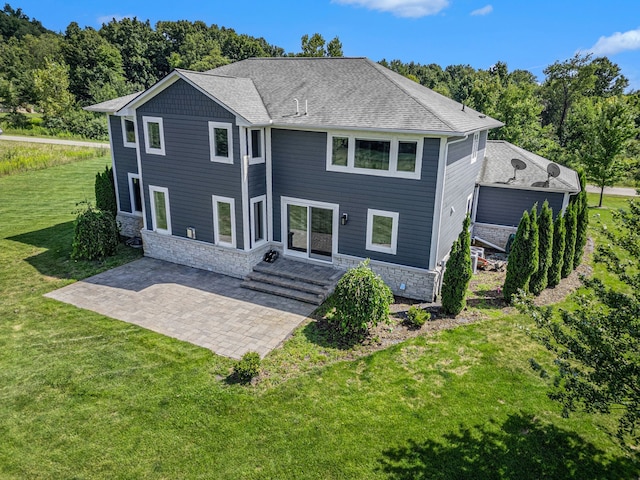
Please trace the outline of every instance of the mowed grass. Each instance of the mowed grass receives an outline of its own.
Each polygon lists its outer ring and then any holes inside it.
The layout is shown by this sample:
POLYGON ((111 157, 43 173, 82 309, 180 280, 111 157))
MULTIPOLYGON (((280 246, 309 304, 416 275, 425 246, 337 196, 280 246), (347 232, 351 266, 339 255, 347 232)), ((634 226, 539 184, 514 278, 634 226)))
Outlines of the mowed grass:
POLYGON ((546 398, 546 383, 529 368, 530 357, 548 366, 551 359, 528 337, 529 320, 519 316, 504 316, 405 342, 360 359, 325 342, 312 327, 301 327, 285 345, 264 360, 264 374, 258 386, 244 386, 225 382, 233 362, 201 348, 42 297, 43 293, 137 256, 137 251, 122 250, 108 263, 77 263, 69 260, 74 202, 92 197, 95 172, 104 168, 105 160, 97 159, 0 178, 0 478, 120 478, 313 479, 430 478, 445 479, 636 478, 639 472, 633 456, 620 448, 607 432, 615 425, 612 418, 579 414, 563 420, 558 406, 546 398))
POLYGON ((11 141, 0 141, 0 176, 10 175, 19 172, 43 169, 48 167, 100 157, 106 158, 109 150, 102 148, 80 147, 74 147, 51 144, 26 143, 11 141))

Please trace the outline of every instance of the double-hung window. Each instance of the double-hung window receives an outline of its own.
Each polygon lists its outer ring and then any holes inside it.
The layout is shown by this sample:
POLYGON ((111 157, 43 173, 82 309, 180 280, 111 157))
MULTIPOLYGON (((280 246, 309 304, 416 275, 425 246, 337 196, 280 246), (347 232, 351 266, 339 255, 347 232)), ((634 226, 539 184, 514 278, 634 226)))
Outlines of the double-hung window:
POLYGON ((208 122, 209 127, 210 147, 210 161, 215 162, 233 164, 233 143, 232 126, 230 123, 208 122))
POLYGON ((409 136, 394 136, 374 138, 367 135, 344 135, 336 133, 328 135, 327 156, 326 170, 332 171, 416 179, 420 179, 423 147, 423 139, 409 136))
POLYGON ((367 216, 366 250, 392 254, 396 255, 397 245, 397 240, 399 216, 399 212, 391 212, 372 209, 368 209, 367 216))
POLYGON ((472 150, 471 157, 471 163, 473 163, 477 160, 478 156, 479 142, 479 132, 475 132, 473 138, 472 150))
POLYGON ((151 117, 143 116, 143 120, 145 144, 145 152, 148 154, 165 155, 165 147, 163 123, 163 119, 160 117, 151 117))
POLYGON ((128 173, 129 192, 131 211, 131 213, 141 215, 142 213, 142 200, 140 178, 139 174, 132 173, 128 173))
POLYGON ((121 117, 121 123, 123 139, 123 144, 125 147, 134 148, 136 147, 136 142, 135 125, 133 119, 126 117, 121 117))
POLYGON ((219 196, 213 196, 214 237, 214 241, 216 245, 236 248, 235 210, 235 200, 231 198, 219 196))
POLYGON ((251 207, 250 215, 251 225, 251 236, 252 246, 255 247, 265 243, 267 239, 266 198, 267 196, 263 195, 251 199, 250 203, 251 207))
POLYGON ((169 193, 166 187, 149 186, 153 226, 153 230, 159 233, 171 235, 171 222, 169 200, 169 193))

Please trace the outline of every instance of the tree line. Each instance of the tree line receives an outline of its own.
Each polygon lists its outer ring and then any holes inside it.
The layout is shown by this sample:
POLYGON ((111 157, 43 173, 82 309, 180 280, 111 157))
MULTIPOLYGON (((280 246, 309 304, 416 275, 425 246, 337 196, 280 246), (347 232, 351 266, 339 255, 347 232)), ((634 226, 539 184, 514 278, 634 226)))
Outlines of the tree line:
MULTIPOLYGON (((0 15, 0 103, 9 113, 5 118, 5 125, 21 128, 34 127, 33 123, 55 133, 65 131, 91 138, 105 138, 106 123, 103 117, 83 111, 81 107, 148 88, 175 68, 203 71, 251 57, 306 56, 343 56, 342 45, 337 37, 328 42, 318 33, 302 36, 300 52, 289 52, 260 38, 238 33, 231 29, 198 21, 159 21, 154 25, 136 18, 113 19, 99 28, 81 27, 74 21, 62 33, 56 33, 44 28, 41 23, 6 4, 0 15), (42 119, 29 119, 21 113, 31 108, 42 114, 42 119)), ((504 122, 505 126, 490 132, 490 138, 507 140, 523 148, 569 166, 584 165, 590 180, 602 186, 610 184, 625 176, 640 178, 639 166, 640 92, 625 92, 629 85, 619 66, 605 57, 578 54, 568 60, 558 61, 546 68, 542 83, 527 70, 509 70, 507 64, 499 61, 486 70, 460 65, 440 66, 381 59, 380 64, 446 96, 504 122)))

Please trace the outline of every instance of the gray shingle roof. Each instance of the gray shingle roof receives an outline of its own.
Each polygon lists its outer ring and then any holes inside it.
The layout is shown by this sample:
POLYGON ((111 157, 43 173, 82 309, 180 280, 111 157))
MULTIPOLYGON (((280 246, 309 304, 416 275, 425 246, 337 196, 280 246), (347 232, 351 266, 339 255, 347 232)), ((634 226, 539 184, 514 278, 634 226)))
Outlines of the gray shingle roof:
POLYGON ((143 92, 138 92, 109 100, 96 104, 85 107, 84 106, 84 110, 98 112, 113 113, 119 110, 123 107, 129 103, 143 92))
POLYGON ((471 131, 497 127, 503 124, 468 108, 462 109, 462 105, 387 69, 365 58, 253 58, 223 66, 208 72, 223 75, 252 79, 274 124, 280 125, 330 127, 453 133, 467 133, 471 131), (298 98, 300 115, 296 115, 295 98, 298 98), (309 107, 305 116, 305 101, 309 107))
POLYGON ((483 167, 478 176, 477 183, 483 185, 499 186, 523 189, 534 189, 574 193, 581 191, 577 173, 572 169, 559 165, 560 173, 558 177, 548 177, 547 168, 552 162, 545 158, 523 149, 505 141, 490 141, 486 143, 485 158, 483 167), (526 169, 517 171, 514 178, 514 168, 510 161, 515 158, 525 161, 526 169))

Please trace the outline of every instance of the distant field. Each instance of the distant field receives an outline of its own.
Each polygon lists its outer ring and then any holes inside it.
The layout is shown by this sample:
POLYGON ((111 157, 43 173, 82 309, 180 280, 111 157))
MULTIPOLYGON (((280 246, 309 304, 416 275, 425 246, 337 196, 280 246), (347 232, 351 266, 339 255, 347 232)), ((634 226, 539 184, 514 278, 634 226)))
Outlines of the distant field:
POLYGON ((0 142, 0 176, 4 176, 31 170, 38 170, 57 165, 60 165, 88 159, 106 157, 109 150, 102 148, 77 147, 49 144, 34 144, 15 142, 0 142))

